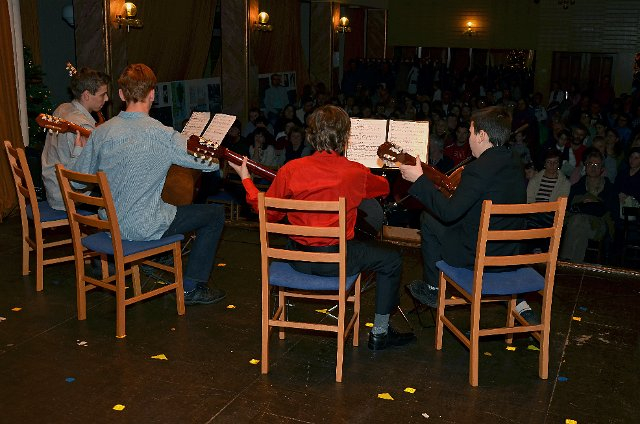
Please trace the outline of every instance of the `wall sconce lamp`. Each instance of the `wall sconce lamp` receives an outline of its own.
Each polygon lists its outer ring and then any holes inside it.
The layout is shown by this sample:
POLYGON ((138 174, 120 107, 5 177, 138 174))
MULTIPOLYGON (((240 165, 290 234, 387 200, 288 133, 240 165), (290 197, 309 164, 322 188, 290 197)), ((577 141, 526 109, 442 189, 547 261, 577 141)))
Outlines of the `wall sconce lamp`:
POLYGON ((349 19, 346 17, 341 17, 338 24, 336 28, 336 32, 343 32, 341 33, 351 32, 351 29, 349 19))
POLYGON ((115 21, 119 29, 123 26, 127 26, 127 32, 131 28, 141 28, 143 25, 142 19, 136 18, 137 12, 137 8, 135 4, 130 2, 125 2, 125 16, 117 15, 115 21))
POLYGON ((269 17, 268 13, 263 11, 258 14, 258 20, 256 23, 255 21, 253 26, 255 30, 269 32, 273 30, 272 25, 269 24, 269 17))
POLYGON ((471 37, 471 36, 475 35, 476 32, 472 29, 473 25, 474 24, 470 21, 468 21, 466 25, 466 30, 464 31, 464 35, 471 37))

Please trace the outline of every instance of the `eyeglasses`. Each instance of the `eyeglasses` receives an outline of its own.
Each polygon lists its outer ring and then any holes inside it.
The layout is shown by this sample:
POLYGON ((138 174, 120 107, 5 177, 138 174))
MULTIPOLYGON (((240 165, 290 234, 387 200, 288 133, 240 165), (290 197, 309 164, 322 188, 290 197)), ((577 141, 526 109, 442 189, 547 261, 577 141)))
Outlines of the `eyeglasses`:
POLYGON ((592 162, 584 164, 588 167, 592 167, 597 168, 601 167, 603 165, 600 163, 595 163, 592 162))
POLYGON ((560 161, 558 160, 546 160, 545 163, 545 165, 557 165, 555 166, 559 165, 560 161))

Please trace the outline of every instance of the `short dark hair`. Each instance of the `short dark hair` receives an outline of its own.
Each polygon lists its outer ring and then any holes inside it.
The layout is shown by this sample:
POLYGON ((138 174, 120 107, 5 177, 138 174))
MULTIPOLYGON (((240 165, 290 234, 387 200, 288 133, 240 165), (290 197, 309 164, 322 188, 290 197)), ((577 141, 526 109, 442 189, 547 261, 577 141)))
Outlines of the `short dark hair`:
POLYGON ((602 153, 597 149, 591 146, 584 152, 584 162, 585 164, 589 162, 590 160, 595 158, 599 159, 602 164, 604 161, 604 157, 602 153))
POLYGON ((311 146, 317 151, 334 151, 339 154, 344 153, 350 132, 350 119, 348 115, 342 108, 331 105, 327 105, 318 108, 308 118, 307 138, 311 146))
POLYGON ((75 99, 79 99, 84 91, 88 91, 90 94, 95 95, 99 88, 104 85, 108 85, 111 81, 110 77, 105 73, 89 68, 82 68, 71 77, 70 89, 75 99))
POLYGON ((495 146, 501 146, 505 144, 509 141, 511 133, 511 117, 506 108, 501 106, 492 106, 477 110, 472 114, 471 121, 473 123, 475 134, 484 131, 489 137, 489 141, 495 146))
POLYGON ((157 83, 157 78, 153 71, 146 64, 129 64, 123 71, 118 80, 118 84, 123 93, 126 102, 142 102, 148 94, 154 89, 157 83))

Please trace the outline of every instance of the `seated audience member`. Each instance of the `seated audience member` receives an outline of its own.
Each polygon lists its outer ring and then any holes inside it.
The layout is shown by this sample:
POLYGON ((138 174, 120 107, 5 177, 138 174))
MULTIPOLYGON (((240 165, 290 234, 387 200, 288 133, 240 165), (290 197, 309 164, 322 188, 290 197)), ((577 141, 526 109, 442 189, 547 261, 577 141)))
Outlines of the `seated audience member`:
MULTIPOLYGON (((343 156, 350 130, 350 119, 343 109, 330 105, 317 108, 309 118, 307 133, 310 144, 316 151, 313 155, 289 162, 281 168, 266 194, 269 197, 305 200, 336 200, 345 196, 347 203, 347 276, 364 271, 376 272, 376 301, 374 323, 369 336, 368 347, 373 350, 381 350, 389 347, 404 345, 416 339, 414 333, 400 333, 389 325, 390 314, 396 309, 399 301, 399 288, 402 269, 402 258, 399 252, 379 245, 354 239, 357 208, 363 200, 383 196, 389 193, 389 186, 385 178, 372 174, 369 169, 355 162, 350 161, 343 156)), ((291 223, 306 225, 337 226, 337 216, 296 212, 284 213, 274 210, 267 213, 267 219, 275 223, 287 217, 291 223)), ((320 240, 315 237, 295 237, 290 238, 289 245, 294 250, 337 252, 337 240, 320 240)), ((300 272, 317 275, 337 276, 337 265, 309 262, 293 262, 292 266, 300 272)), ((247 202, 255 208, 257 204, 258 191, 251 179, 245 163, 240 167, 234 165, 247 191, 247 202)))
POLYGON ((525 165, 531 162, 532 159, 531 154, 526 142, 526 134, 522 131, 518 131, 512 136, 512 140, 510 144, 511 149, 515 156, 519 158, 521 163, 525 165))
POLYGON ((551 202, 555 201, 560 197, 568 197, 571 186, 569 180, 559 171, 560 165, 560 152, 554 149, 547 151, 544 164, 544 168, 533 176, 529 182, 527 188, 527 203, 542 202, 551 202))
POLYGON ((577 124, 572 127, 571 136, 569 140, 569 145, 565 146, 562 157, 563 158, 563 162, 561 166, 561 171, 571 180, 569 181, 573 184, 580 178, 582 167, 583 154, 587 148, 584 144, 588 131, 584 126, 577 124))
POLYGON ((239 120, 236 120, 229 130, 227 134, 223 139, 222 146, 228 149, 241 155, 246 156, 249 154, 249 144, 245 138, 241 134, 241 124, 239 120))
POLYGON ((301 157, 308 156, 312 153, 311 148, 305 143, 304 130, 299 127, 295 127, 291 129, 288 135, 288 139, 286 145, 285 162, 288 162, 294 159, 297 159, 301 157))
POLYGON ((289 104, 282 110, 274 128, 274 133, 277 134, 283 131, 286 131, 286 126, 289 122, 296 126, 302 126, 302 122, 297 118, 295 109, 293 105, 289 104))
POLYGON ((250 143, 249 152, 249 158, 254 161, 271 168, 276 168, 281 165, 278 161, 273 144, 274 142, 270 133, 264 128, 257 128, 249 138, 250 143))
POLYGON ((618 211, 618 200, 613 184, 602 175, 604 171, 602 154, 596 149, 591 148, 585 158, 585 175, 571 187, 568 203, 568 211, 565 223, 565 228, 560 248, 559 257, 566 260, 577 263, 584 262, 587 245, 589 240, 602 240, 606 236, 613 237, 614 233, 613 219, 618 211))
POLYGON ((224 291, 207 287, 219 240, 224 224, 224 211, 222 206, 213 204, 193 204, 176 207, 163 201, 161 196, 167 172, 172 164, 195 169, 216 171, 219 166, 195 161, 186 149, 186 138, 148 115, 154 100, 157 78, 151 69, 143 64, 131 64, 125 68, 118 80, 120 98, 126 105, 127 109, 94 130, 85 148, 71 169, 75 171, 92 174, 102 170, 106 173, 112 193, 122 238, 135 241, 149 241, 176 234, 195 231, 196 235, 184 274, 185 305, 208 304, 220 301, 225 297, 224 291))
POLYGON ((605 172, 603 175, 608 178, 611 182, 615 182, 618 170, 618 166, 615 160, 606 154, 606 142, 604 137, 597 135, 592 138, 592 147, 597 149, 603 154, 604 160, 604 166, 605 172))
POLYGON ((640 147, 635 147, 630 150, 628 157, 628 165, 622 167, 615 181, 615 187, 619 197, 620 213, 619 215, 622 219, 622 207, 630 206, 631 207, 638 207, 640 200, 640 171, 640 147))
POLYGON ((454 166, 456 166, 471 156, 472 154, 469 143, 469 128, 464 124, 459 124, 455 131, 455 141, 445 146, 443 154, 453 160, 454 166))
POLYGON ((616 168, 619 168, 622 164, 624 160, 624 150, 617 132, 616 130, 608 128, 605 132, 606 155, 616 161, 616 168))
MULTIPOLYGON (((109 76, 101 72, 87 68, 83 68, 71 77, 70 88, 74 98, 71 102, 61 104, 53 111, 53 116, 69 121, 91 131, 96 128, 96 122, 91 113, 100 111, 108 98, 107 89, 110 82, 109 76)), ((41 158, 42 168, 42 177, 46 193, 47 202, 51 208, 58 210, 64 210, 65 208, 54 166, 59 163, 69 169, 75 162, 86 144, 87 139, 75 133, 70 132, 66 133, 50 132, 46 136, 45 143, 41 158)))

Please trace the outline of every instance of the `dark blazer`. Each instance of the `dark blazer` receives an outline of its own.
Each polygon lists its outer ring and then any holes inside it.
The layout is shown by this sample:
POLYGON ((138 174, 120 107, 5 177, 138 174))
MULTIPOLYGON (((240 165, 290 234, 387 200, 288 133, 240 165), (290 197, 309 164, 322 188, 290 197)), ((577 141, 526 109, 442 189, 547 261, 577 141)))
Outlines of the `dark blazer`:
MULTIPOLYGON (((505 147, 494 147, 483 152, 480 157, 465 166, 459 186, 450 199, 445 196, 423 175, 414 183, 409 192, 424 204, 428 211, 450 228, 447 229, 445 240, 441 240, 442 246, 442 257, 449 265, 473 269, 474 264, 482 202, 489 199, 498 204, 526 203, 526 191, 521 163, 513 158, 510 150, 505 147)), ((490 224, 492 229, 525 229, 525 220, 519 217, 494 217, 490 224)), ((520 243, 500 243, 494 242, 488 245, 487 255, 515 254, 519 251, 520 243)))

